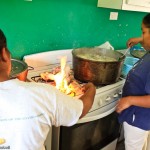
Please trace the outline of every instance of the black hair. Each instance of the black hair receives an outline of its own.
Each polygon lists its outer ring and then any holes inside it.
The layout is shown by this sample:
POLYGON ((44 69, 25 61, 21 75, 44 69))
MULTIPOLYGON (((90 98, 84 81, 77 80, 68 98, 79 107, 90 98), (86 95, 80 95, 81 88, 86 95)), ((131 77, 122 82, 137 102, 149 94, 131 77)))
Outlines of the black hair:
POLYGON ((2 30, 0 28, 0 50, 1 52, 2 48, 6 48, 7 47, 7 43, 6 38, 2 30))
POLYGON ((143 19, 143 24, 148 28, 150 28, 150 13, 146 15, 143 19))
POLYGON ((7 48, 7 43, 6 38, 2 30, 0 28, 0 60, 4 61, 2 60, 4 60, 2 56, 2 49, 5 48, 6 49, 8 53, 10 53, 7 48))

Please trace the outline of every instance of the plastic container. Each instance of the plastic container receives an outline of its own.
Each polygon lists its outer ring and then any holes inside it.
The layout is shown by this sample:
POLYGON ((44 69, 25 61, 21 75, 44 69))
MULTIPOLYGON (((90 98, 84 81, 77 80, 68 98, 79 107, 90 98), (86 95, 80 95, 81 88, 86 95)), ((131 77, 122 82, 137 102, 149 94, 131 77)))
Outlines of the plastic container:
POLYGON ((135 63, 139 60, 138 58, 130 57, 126 57, 123 65, 122 71, 121 75, 122 73, 123 77, 126 77, 128 73, 133 67, 135 63))

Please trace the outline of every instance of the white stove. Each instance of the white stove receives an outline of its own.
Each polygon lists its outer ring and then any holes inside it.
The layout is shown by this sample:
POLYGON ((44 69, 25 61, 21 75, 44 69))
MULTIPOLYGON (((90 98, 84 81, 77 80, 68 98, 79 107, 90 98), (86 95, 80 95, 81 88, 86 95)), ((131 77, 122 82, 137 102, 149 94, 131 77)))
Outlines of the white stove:
MULTIPOLYGON (((109 85, 96 87, 96 94, 93 105, 91 109, 87 115, 79 120, 78 123, 78 124, 83 123, 94 121, 104 117, 110 114, 115 111, 116 104, 119 99, 121 96, 122 92, 122 88, 125 81, 125 79, 121 78, 120 78, 118 82, 109 85)), ((60 58, 63 56, 67 56, 67 64, 72 64, 72 53, 71 55, 72 49, 67 49, 69 50, 61 50, 51 51, 34 54, 24 56, 24 61, 29 65, 27 66, 31 66, 35 69, 33 70, 29 70, 28 73, 27 79, 32 82, 37 82, 40 74, 41 73, 48 71, 49 72, 56 66, 60 66, 60 58)), ((59 148, 52 148, 56 150, 59 148)), ((111 150, 113 150, 112 148, 111 146, 111 150)), ((107 148, 104 149, 107 150, 107 148)))
MULTIPOLYGON (((40 78, 40 73, 46 72, 50 72, 55 66, 60 66, 60 58, 63 56, 67 56, 67 65, 68 63, 71 67, 72 61, 72 53, 71 55, 72 49, 67 49, 69 50, 65 50, 51 51, 34 54, 24 56, 24 60, 28 65, 33 67, 35 69, 33 70, 29 70, 28 73, 27 79, 32 82, 38 82, 39 76, 40 78)), ((84 118, 79 120, 78 123, 81 123, 88 120, 89 117, 95 115, 94 111, 100 111, 97 113, 101 115, 99 117, 103 117, 109 114, 115 110, 116 103, 117 101, 120 97, 122 93, 122 87, 124 83, 124 79, 120 77, 119 81, 113 84, 104 86, 96 87, 96 94, 93 106, 89 113, 84 118)), ((95 120, 96 119, 98 118, 96 116, 95 120)), ((92 119, 93 120, 94 120, 94 118, 92 119)))

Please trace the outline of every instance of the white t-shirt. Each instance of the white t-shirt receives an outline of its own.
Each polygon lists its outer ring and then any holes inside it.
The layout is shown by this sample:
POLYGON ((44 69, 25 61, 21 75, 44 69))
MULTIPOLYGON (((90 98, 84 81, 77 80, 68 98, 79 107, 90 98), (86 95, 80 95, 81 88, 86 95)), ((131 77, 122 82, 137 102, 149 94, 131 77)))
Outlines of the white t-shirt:
POLYGON ((9 80, 4 82, 0 82, 0 149, 4 148, 12 150, 44 150, 44 142, 47 136, 49 129, 52 125, 59 126, 61 125, 66 126, 70 126, 75 124, 78 120, 82 112, 83 108, 83 104, 81 100, 73 98, 62 93, 58 90, 51 86, 43 83, 25 82, 19 81, 18 79, 9 80))

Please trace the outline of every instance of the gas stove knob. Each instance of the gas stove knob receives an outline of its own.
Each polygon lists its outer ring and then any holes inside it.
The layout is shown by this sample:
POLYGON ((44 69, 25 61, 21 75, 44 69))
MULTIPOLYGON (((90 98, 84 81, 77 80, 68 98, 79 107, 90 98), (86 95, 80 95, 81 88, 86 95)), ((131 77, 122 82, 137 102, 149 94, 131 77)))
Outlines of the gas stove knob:
POLYGON ((114 98, 118 97, 118 94, 117 93, 113 95, 114 98))
POLYGON ((99 99, 98 104, 100 107, 102 104, 102 99, 99 99))
POLYGON ((107 97, 106 100, 107 102, 111 100, 111 97, 107 97))

